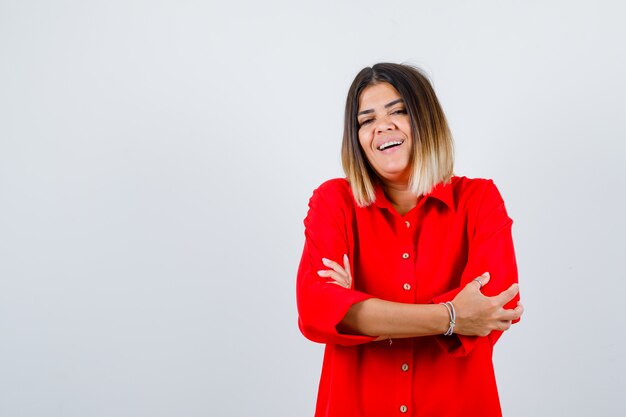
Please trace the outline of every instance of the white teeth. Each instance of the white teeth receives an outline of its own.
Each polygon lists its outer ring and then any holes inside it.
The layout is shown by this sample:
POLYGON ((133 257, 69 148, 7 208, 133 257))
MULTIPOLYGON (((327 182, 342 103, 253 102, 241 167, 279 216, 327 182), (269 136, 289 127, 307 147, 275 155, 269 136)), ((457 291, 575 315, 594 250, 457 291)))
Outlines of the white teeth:
POLYGON ((393 146, 399 145, 403 143, 403 141, 390 141, 382 144, 378 147, 379 151, 380 149, 381 151, 393 146))

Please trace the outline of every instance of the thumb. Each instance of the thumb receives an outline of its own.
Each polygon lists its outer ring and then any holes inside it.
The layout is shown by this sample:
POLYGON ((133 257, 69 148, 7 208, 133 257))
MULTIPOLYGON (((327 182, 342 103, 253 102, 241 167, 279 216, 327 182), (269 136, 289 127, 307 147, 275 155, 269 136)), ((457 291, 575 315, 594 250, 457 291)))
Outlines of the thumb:
POLYGON ((351 272, 349 259, 346 253, 345 255, 344 253, 343 258, 344 268, 346 272, 349 276, 351 276, 351 272))

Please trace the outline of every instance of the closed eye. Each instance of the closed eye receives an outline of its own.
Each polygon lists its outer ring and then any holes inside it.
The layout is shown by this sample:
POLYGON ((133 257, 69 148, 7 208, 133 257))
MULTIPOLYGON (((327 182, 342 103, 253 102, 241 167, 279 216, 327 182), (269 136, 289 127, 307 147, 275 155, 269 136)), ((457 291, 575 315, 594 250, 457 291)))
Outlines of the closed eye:
POLYGON ((361 127, 370 123, 374 120, 370 118, 371 119, 366 119, 359 122, 359 127, 361 127))

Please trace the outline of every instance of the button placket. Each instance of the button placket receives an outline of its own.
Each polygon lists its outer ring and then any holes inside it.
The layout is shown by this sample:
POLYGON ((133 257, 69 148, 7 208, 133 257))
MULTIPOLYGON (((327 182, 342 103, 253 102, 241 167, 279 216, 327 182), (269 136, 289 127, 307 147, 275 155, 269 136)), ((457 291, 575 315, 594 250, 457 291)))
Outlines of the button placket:
POLYGON ((401 349, 397 353, 394 364, 394 371, 397 387, 395 398, 395 404, 396 410, 394 414, 397 415, 407 413, 413 413, 414 390, 413 383, 413 359, 415 343, 413 339, 405 339, 401 349))
MULTIPOLYGON (((402 258, 400 271, 401 279, 398 286, 401 286, 402 298, 405 302, 412 303, 416 301, 416 286, 415 265, 417 261, 415 235, 415 230, 419 222, 416 222, 417 217, 413 213, 404 218, 397 228, 399 235, 401 246, 399 251, 402 258)), ((413 402, 413 374, 412 370, 413 366, 413 350, 414 342, 409 340, 403 351, 399 353, 394 364, 395 368, 394 372, 398 382, 398 389, 396 393, 396 415, 409 415, 414 412, 412 408, 413 402)))
MULTIPOLYGON (((419 226, 415 213, 411 213, 406 217, 399 220, 396 227, 399 247, 397 247, 400 257, 401 255, 399 274, 400 281, 396 285, 401 294, 398 294, 403 302, 412 303, 416 302, 416 265, 417 257, 415 235, 416 230, 419 226)), ((395 397, 395 415, 410 415, 413 411, 412 407, 413 405, 413 349, 414 343, 410 340, 406 340, 398 354, 394 363, 394 371, 398 386, 395 397)))
POLYGON ((412 401, 412 377, 411 372, 409 372, 410 367, 408 362, 402 362, 399 365, 399 370, 397 367, 398 376, 400 385, 402 388, 398 391, 396 399, 398 405, 400 413, 406 413, 412 401))
POLYGON ((395 229, 399 231, 398 238, 400 245, 398 248, 399 254, 402 258, 401 265, 401 269, 398 271, 402 280, 397 284, 401 294, 398 294, 404 302, 415 302, 414 290, 415 271, 414 258, 414 248, 415 246, 412 235, 405 226, 410 225, 409 220, 401 219, 398 225, 399 229, 395 229))

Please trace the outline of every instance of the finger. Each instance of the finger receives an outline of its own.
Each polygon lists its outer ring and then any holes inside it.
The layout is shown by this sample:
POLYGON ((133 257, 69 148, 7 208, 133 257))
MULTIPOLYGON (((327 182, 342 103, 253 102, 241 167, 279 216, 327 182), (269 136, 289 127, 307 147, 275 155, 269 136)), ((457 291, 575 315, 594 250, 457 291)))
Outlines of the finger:
POLYGON ((344 268, 346 272, 350 277, 351 275, 351 270, 349 260, 347 255, 345 253, 343 256, 344 268))
POLYGON ((485 273, 475 278, 469 283, 466 285, 472 285, 476 287, 480 290, 488 281, 489 283, 490 277, 489 272, 485 272, 485 273))
POLYGON ((347 274, 349 283, 351 286, 352 282, 352 278, 350 265, 349 260, 347 254, 344 254, 343 257, 344 264, 344 268, 347 274))
POLYGON ((349 281, 349 277, 345 271, 340 265, 333 261, 326 258, 322 258, 322 262, 333 271, 342 276, 344 281, 349 281))
POLYGON ((504 305, 508 303, 510 301, 518 294, 519 290, 519 286, 517 283, 513 283, 508 289, 493 297, 492 298, 500 305, 504 305))
POLYGON ((332 278, 338 280, 346 281, 345 276, 336 272, 337 271, 329 270, 319 270, 317 272, 319 276, 324 277, 332 278))
POLYGON ((331 260, 326 258, 322 258, 322 263, 326 266, 337 272, 341 274, 346 274, 345 270, 337 263, 331 260))
POLYGON ((512 324, 512 322, 507 320, 502 320, 504 321, 500 321, 497 326, 496 325, 497 330, 504 331, 509 330, 512 324))
POLYGON ((502 311, 498 318, 501 320, 509 321, 512 320, 516 320, 520 318, 523 312, 523 307, 519 306, 514 309, 507 309, 502 311))
POLYGON ((321 270, 317 271, 318 275, 322 277, 330 278, 338 283, 342 286, 349 287, 349 283, 347 279, 343 276, 332 270, 321 270))

